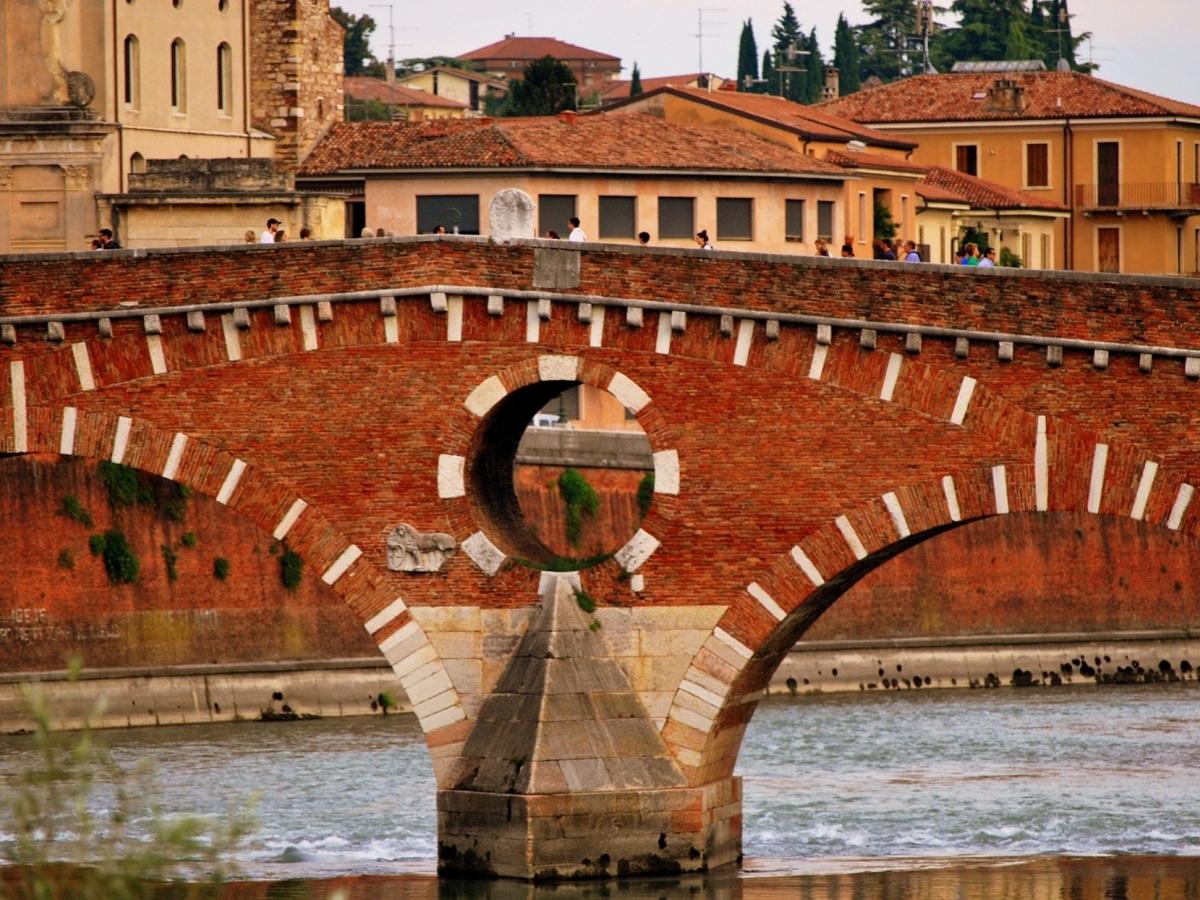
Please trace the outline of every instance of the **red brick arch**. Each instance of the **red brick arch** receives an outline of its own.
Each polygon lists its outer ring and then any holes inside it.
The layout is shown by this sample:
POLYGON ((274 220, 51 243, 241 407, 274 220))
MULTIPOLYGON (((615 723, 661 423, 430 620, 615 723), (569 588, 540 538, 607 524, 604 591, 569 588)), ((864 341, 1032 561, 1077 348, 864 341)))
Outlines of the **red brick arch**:
POLYGON ((1106 446, 1106 471, 1117 476, 1100 475, 1101 484, 1140 471, 1135 490, 1113 484, 1096 509, 1096 497, 1084 495, 1086 503, 1073 502, 1080 494, 1061 483, 1074 474, 1066 467, 1046 466, 1044 495, 1039 496, 1037 464, 997 465, 951 473, 936 481, 903 486, 847 510, 826 525, 804 536, 789 552, 773 562, 736 597, 692 661, 662 732, 695 784, 732 776, 744 731, 765 688, 792 646, 815 621, 864 575, 914 545, 949 530, 986 518, 1057 511, 1129 516, 1195 539, 1200 536, 1200 519, 1191 508, 1192 486, 1182 474, 1167 471, 1144 451, 1110 442, 1106 446), (1064 500, 1050 508, 1047 497, 1058 493, 1064 500))

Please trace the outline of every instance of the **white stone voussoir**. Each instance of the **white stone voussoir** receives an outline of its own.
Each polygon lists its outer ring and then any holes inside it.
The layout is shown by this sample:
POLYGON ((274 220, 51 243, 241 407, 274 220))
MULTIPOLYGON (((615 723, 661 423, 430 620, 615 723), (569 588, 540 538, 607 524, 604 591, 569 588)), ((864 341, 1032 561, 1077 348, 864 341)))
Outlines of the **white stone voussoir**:
POLYGON ((574 356, 550 355, 543 355, 538 358, 539 377, 541 381, 578 381, 580 362, 579 358, 574 356))
POLYGON ((615 560, 627 572, 633 573, 644 564, 659 546, 661 542, 643 529, 639 530, 614 556, 615 560))
POLYGON ((680 464, 677 450, 671 449, 653 453, 655 478, 654 483, 654 492, 670 495, 678 495, 680 491, 680 464))
POLYGON ((500 401, 507 395, 508 391, 498 377, 494 375, 488 378, 476 387, 466 399, 463 404, 470 412, 480 418, 484 416, 500 401))
POLYGON ((481 531, 477 531, 462 542, 462 548, 464 552, 485 574, 492 576, 496 574, 506 560, 506 555, 489 540, 481 531))
POLYGON ((618 372, 612 377, 607 389, 625 406, 636 414, 650 403, 650 397, 641 387, 622 373, 618 372))
POLYGON ((457 455, 443 454, 439 456, 437 477, 438 495, 440 499, 447 499, 465 496, 465 458, 457 455))

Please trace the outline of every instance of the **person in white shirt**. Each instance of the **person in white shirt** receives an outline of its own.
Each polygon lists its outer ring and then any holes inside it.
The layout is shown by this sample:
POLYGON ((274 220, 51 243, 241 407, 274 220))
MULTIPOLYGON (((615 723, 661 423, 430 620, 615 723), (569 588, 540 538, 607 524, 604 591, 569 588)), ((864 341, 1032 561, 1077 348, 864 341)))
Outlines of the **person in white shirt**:
POLYGON ((277 219, 271 218, 267 222, 267 228, 259 237, 259 244, 276 243, 275 233, 281 223, 277 219))
POLYGON ((568 221, 568 231, 569 233, 568 240, 575 242, 587 242, 588 238, 580 226, 580 220, 576 217, 570 217, 568 221))
POLYGON ((996 252, 995 248, 989 247, 982 258, 979 263, 979 267, 995 267, 995 262, 996 252))

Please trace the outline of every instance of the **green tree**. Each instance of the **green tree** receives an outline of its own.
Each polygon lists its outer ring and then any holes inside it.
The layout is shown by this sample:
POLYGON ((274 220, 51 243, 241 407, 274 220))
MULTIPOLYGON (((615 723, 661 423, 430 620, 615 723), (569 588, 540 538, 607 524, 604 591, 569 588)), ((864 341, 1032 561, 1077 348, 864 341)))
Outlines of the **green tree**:
POLYGON ((1084 32, 1077 36, 1073 35, 1067 0, 1034 0, 1031 16, 1032 27, 1041 34, 1042 57, 1049 69, 1056 69, 1060 58, 1064 60, 1071 71, 1093 72, 1098 66, 1090 62, 1079 63, 1077 56, 1080 46, 1092 37, 1090 32, 1084 32))
POLYGON ((759 69, 757 45, 752 26, 752 20, 748 19, 744 22, 739 42, 737 78, 737 91, 755 91, 759 88, 756 83, 759 75, 759 69))
POLYGON ((856 28, 859 51, 860 77, 864 79, 874 76, 885 82, 893 80, 911 71, 911 64, 908 57, 908 38, 917 32, 916 7, 912 0, 863 0, 864 11, 873 18, 867 23, 856 28))
POLYGON ((897 229, 890 207, 880 196, 875 196, 873 203, 873 237, 878 238, 884 238, 891 239, 895 238, 897 229))
POLYGON ((839 18, 836 26, 833 64, 839 70, 839 94, 843 96, 857 92, 861 87, 858 44, 853 30, 843 14, 839 14, 839 18))
POLYGON ((1008 55, 1010 42, 1014 51, 1027 54, 1031 51, 1025 35, 1025 27, 1029 21, 1029 14, 1025 7, 1025 0, 953 0, 949 11, 959 17, 958 27, 948 28, 940 33, 931 54, 938 69, 947 72, 955 61, 995 61, 1017 58, 1008 55))
POLYGON ((776 85, 772 51, 766 50, 763 55, 761 74, 761 83, 756 86, 755 92, 760 93, 773 93, 772 86, 776 85))
POLYGON ((576 108, 577 79, 568 66, 552 56, 548 55, 528 64, 524 71, 522 79, 514 80, 510 85, 508 98, 503 111, 504 116, 548 116, 576 108))
POLYGON ((369 74, 382 74, 385 67, 373 55, 369 46, 369 41, 376 28, 376 22, 368 14, 358 17, 346 12, 339 7, 330 7, 330 15, 345 29, 344 44, 344 71, 347 76, 355 76, 369 74))
POLYGON ((642 84, 640 71, 637 62, 635 61, 632 69, 630 87, 630 97, 638 96, 644 93, 642 84))
POLYGON ((804 92, 799 101, 808 104, 819 102, 822 98, 825 78, 824 71, 825 67, 816 32, 815 26, 807 38, 806 48, 809 54, 806 58, 805 66, 807 70, 804 76, 804 92))
POLYGON ((784 2, 782 15, 771 31, 772 47, 775 52, 772 79, 768 86, 769 93, 800 101, 806 94, 806 72, 787 72, 779 69, 807 68, 803 52, 807 50, 807 43, 791 3, 784 2))

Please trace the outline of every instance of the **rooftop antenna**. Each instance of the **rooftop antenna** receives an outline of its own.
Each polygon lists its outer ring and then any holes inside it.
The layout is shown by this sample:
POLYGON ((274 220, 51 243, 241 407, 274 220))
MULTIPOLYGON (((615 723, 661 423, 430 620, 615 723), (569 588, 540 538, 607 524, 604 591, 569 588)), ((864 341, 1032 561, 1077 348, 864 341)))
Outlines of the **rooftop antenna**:
POLYGON ((704 17, 705 13, 719 13, 728 11, 724 8, 701 8, 697 9, 698 28, 697 32, 694 36, 698 39, 698 56, 699 62, 698 71, 704 74, 703 53, 703 40, 706 36, 710 37, 717 36, 713 33, 705 33, 705 26, 712 27, 724 25, 724 22, 705 21, 704 17))
POLYGON ((796 57, 810 55, 811 51, 799 50, 794 41, 785 49, 777 49, 774 56, 775 60, 774 71, 784 74, 780 79, 781 98, 787 98, 790 92, 790 80, 793 73, 802 74, 807 71, 806 67, 797 65, 796 57), (786 64, 781 63, 781 58, 786 58, 786 64))
POLYGON ((527 36, 533 37, 533 15, 530 11, 523 14, 526 20, 527 30, 527 36))
POLYGON ((394 120, 395 116, 395 46, 394 11, 393 4, 372 3, 370 8, 386 8, 389 12, 389 38, 386 77, 390 92, 389 111, 389 120, 394 120))
POLYGON ((934 70, 930 63, 930 38, 934 28, 934 7, 933 0, 917 0, 917 22, 918 34, 922 42, 924 59, 923 72, 927 74, 935 74, 934 70))

